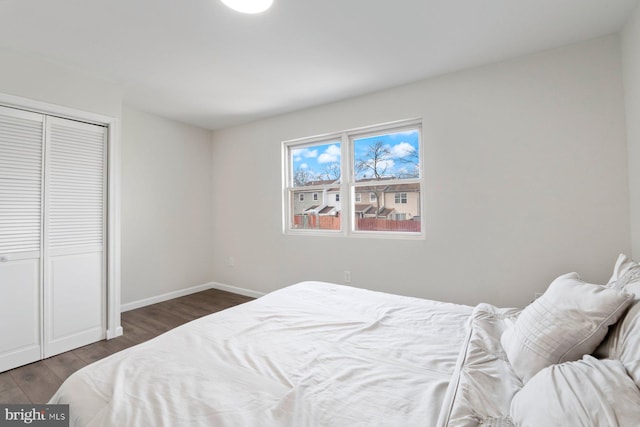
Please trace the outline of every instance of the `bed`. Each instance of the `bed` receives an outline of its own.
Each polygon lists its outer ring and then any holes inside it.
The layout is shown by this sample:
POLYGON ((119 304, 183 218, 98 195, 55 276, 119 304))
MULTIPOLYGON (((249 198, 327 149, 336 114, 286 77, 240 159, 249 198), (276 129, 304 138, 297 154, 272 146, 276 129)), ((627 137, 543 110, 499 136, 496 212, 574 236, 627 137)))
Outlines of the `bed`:
POLYGON ((608 285, 585 284, 575 272, 557 278, 543 295, 523 310, 500 308, 484 303, 474 307, 400 296, 322 282, 302 282, 271 293, 256 300, 195 320, 149 341, 110 356, 76 372, 65 381, 49 403, 70 405, 71 426, 485 426, 555 426, 578 425, 613 426, 640 425, 640 304, 640 265, 621 255, 608 285))

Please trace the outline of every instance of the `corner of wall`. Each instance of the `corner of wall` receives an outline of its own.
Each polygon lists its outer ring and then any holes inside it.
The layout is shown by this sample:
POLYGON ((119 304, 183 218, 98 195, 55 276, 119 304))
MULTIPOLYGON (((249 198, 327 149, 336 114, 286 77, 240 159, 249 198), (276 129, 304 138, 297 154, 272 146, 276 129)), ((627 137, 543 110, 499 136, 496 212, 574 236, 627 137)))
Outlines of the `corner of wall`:
POLYGON ((635 259, 640 259, 640 1, 637 5, 622 31, 621 43, 622 49, 623 78, 627 136, 629 179, 631 235, 632 255, 635 259))

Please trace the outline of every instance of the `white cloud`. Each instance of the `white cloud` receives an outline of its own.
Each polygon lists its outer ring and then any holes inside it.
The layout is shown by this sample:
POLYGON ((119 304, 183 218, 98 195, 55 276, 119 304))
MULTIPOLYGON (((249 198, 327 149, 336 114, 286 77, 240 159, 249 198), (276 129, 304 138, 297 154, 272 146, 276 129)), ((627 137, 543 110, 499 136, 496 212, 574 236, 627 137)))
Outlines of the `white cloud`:
POLYGON ((367 169, 363 170, 363 174, 372 177, 374 168, 377 172, 379 174, 385 175, 391 171, 392 171, 396 163, 391 159, 378 160, 376 164, 372 158, 367 161, 367 169))
POLYGON ((305 148, 306 149, 298 149, 293 151, 293 155, 297 161, 301 160, 302 157, 307 158, 314 158, 318 156, 318 150, 314 150, 305 148))
POLYGON ((398 144, 391 147, 391 155, 396 158, 402 158, 412 154, 415 150, 415 147, 414 147, 410 144, 406 142, 402 142, 398 144))
POLYGON ((321 154, 318 158, 318 163, 327 163, 338 162, 340 158, 341 150, 337 145, 333 144, 328 147, 327 148, 324 153, 321 154))
POLYGON ((381 171, 388 171, 392 170, 395 164, 394 160, 389 159, 387 160, 382 160, 378 162, 378 170, 381 171))
POLYGON ((307 169, 309 167, 307 163, 303 163, 298 166, 302 169, 307 169))

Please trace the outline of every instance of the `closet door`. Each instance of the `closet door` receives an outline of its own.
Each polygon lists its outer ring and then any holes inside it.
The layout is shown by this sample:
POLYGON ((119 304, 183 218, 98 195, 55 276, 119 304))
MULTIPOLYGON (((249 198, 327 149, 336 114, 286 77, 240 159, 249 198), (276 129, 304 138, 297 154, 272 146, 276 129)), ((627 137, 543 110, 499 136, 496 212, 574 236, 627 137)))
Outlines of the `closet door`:
POLYGON ((41 359, 41 230, 43 115, 0 107, 0 372, 41 359))
POLYGON ((105 230, 106 146, 107 131, 105 127, 52 117, 46 117, 45 166, 44 243, 45 274, 44 283, 44 356, 47 357, 100 340, 105 338, 106 324, 105 230))

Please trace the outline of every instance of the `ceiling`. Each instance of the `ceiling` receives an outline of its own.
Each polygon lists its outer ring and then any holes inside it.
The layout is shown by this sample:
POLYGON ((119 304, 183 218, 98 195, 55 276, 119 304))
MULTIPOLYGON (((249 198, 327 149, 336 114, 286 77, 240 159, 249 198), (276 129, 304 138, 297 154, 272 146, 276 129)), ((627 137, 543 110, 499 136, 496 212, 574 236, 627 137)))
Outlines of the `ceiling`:
POLYGON ((638 0, 274 0, 273 8, 261 15, 244 15, 230 10, 218 0, 0 0, 0 48, 25 52, 79 68, 117 82, 123 89, 125 103, 139 109, 209 129, 216 129, 343 99, 466 68, 503 60, 616 32, 622 27, 638 0))

